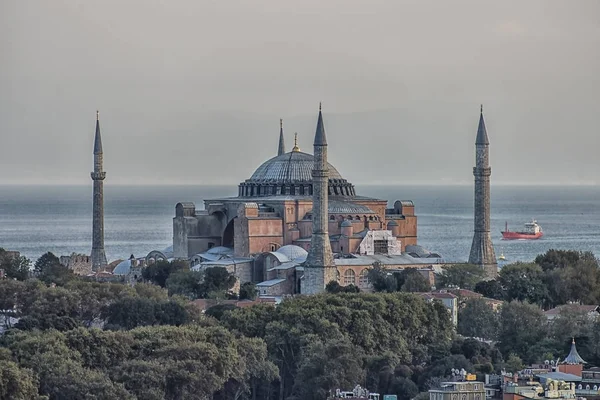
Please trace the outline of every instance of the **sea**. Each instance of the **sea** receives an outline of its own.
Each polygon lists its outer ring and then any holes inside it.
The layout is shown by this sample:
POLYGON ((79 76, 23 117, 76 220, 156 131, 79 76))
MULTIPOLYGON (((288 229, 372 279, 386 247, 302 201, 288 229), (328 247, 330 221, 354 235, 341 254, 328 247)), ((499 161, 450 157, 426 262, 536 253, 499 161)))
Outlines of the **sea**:
MULTIPOLYGON (((492 186, 491 207, 492 239, 498 256, 503 253, 507 263, 520 261, 528 262, 549 249, 565 249, 589 251, 600 257, 600 186, 492 186), (522 240, 510 241, 502 240, 501 231, 507 222, 511 230, 517 230, 533 219, 537 220, 544 232, 542 239, 530 241, 522 240)), ((9 250, 16 250, 33 261, 46 252, 62 255, 77 253, 89 254, 91 249, 92 209, 92 185, 72 186, 0 186, 0 247, 9 250)), ((172 222, 177 202, 194 201, 198 210, 202 208, 204 199, 236 195, 236 186, 206 186, 200 185, 178 186, 167 185, 139 186, 118 186, 107 184, 105 188, 105 247, 108 260, 124 259, 133 254, 137 257, 144 256, 151 250, 161 250, 172 244, 172 222)), ((390 208, 395 200, 413 200, 418 218, 418 244, 439 254, 448 262, 465 262, 468 258, 473 232, 473 187, 468 185, 460 186, 419 186, 401 185, 395 186, 357 185, 357 194, 389 200, 390 208)))

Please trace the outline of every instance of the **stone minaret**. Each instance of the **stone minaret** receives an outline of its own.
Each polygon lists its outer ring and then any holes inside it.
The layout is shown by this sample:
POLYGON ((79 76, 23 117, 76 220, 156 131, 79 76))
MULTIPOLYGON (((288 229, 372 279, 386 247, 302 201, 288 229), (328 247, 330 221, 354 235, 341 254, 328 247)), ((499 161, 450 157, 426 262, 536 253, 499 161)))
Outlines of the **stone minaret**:
POLYGON ((278 149, 278 156, 285 154, 284 134, 283 133, 283 123, 281 118, 280 121, 280 131, 278 149))
POLYGON ((489 142, 481 106, 480 118, 476 140, 476 165, 473 169, 473 173, 475 178, 474 193, 474 233, 472 245, 469 258, 469 263, 481 266, 487 271, 488 276, 493 277, 497 274, 497 262, 490 232, 490 183, 491 169, 489 161, 489 142))
POLYGON ((94 171, 90 174, 93 181, 93 217, 92 240, 92 250, 91 254, 92 264, 92 270, 96 271, 106 266, 107 263, 104 246, 104 218, 103 195, 103 184, 106 174, 103 170, 103 154, 101 137, 99 123, 99 114, 97 111, 97 118, 93 153, 94 155, 94 171))
POLYGON ((311 243, 307 258, 304 264, 304 275, 301 287, 302 294, 311 294, 323 292, 327 283, 337 279, 337 272, 334 262, 328 231, 328 188, 329 174, 327 158, 327 142, 321 109, 320 105, 317 126, 314 141, 314 167, 312 173, 313 197, 313 210, 311 243))

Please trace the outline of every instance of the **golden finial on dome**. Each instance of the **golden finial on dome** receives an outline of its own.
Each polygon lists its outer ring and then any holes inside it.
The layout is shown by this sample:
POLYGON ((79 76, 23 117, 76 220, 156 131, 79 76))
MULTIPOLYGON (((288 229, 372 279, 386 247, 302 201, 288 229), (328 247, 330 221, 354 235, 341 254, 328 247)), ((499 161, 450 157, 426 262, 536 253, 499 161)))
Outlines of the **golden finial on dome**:
POLYGON ((300 148, 298 146, 297 139, 297 135, 299 134, 295 133, 294 144, 294 148, 293 146, 292 152, 300 152, 300 148))

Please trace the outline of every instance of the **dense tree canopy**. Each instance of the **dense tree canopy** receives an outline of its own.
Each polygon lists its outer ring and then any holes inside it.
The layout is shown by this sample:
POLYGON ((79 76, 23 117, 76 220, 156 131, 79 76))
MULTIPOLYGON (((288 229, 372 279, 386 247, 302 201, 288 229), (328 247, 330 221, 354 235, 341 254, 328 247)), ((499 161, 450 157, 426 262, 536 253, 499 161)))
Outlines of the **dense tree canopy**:
POLYGON ((24 280, 28 279, 30 272, 30 260, 23 256, 14 257, 11 255, 4 249, 0 247, 0 267, 4 272, 5 276, 9 278, 13 278, 19 280, 24 280))
POLYGON ((474 289, 476 284, 484 279, 487 273, 479 266, 471 264, 457 264, 445 268, 443 273, 438 276, 437 282, 437 286, 441 288, 448 287, 457 287, 472 290, 474 289))
POLYGON ((477 337, 492 340, 496 339, 498 331, 498 314, 483 298, 474 298, 467 300, 459 310, 458 315, 458 323, 457 330, 459 334, 470 337, 477 337))

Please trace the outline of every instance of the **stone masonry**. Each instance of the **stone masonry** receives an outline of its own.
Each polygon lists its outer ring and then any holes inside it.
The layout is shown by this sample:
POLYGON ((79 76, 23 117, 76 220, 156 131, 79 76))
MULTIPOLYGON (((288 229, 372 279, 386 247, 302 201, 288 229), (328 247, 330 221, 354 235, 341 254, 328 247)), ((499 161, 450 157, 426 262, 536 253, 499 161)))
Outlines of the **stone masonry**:
POLYGON ((489 161, 489 141, 481 108, 479 123, 476 141, 476 165, 473 169, 473 173, 475 178, 474 193, 474 233, 472 245, 469 258, 469 263, 481 266, 487 273, 489 277, 493 277, 497 275, 497 262, 490 232, 490 183, 491 169, 489 161))
POLYGON ((104 246, 104 219, 103 196, 103 181, 107 175, 103 170, 103 154, 102 145, 99 122, 99 113, 97 112, 96 127, 94 145, 94 171, 90 174, 93 181, 93 216, 92 239, 92 250, 91 254, 92 264, 92 270, 97 271, 105 267, 107 263, 104 246))
POLYGON ((302 294, 311 294, 323 292, 327 283, 333 280, 337 280, 337 270, 335 266, 328 230, 328 221, 329 217, 328 206, 328 190, 329 172, 327 158, 327 143, 321 108, 320 106, 314 142, 314 167, 312 172, 313 182, 313 214, 311 243, 304 267, 304 277, 301 287, 302 294))

